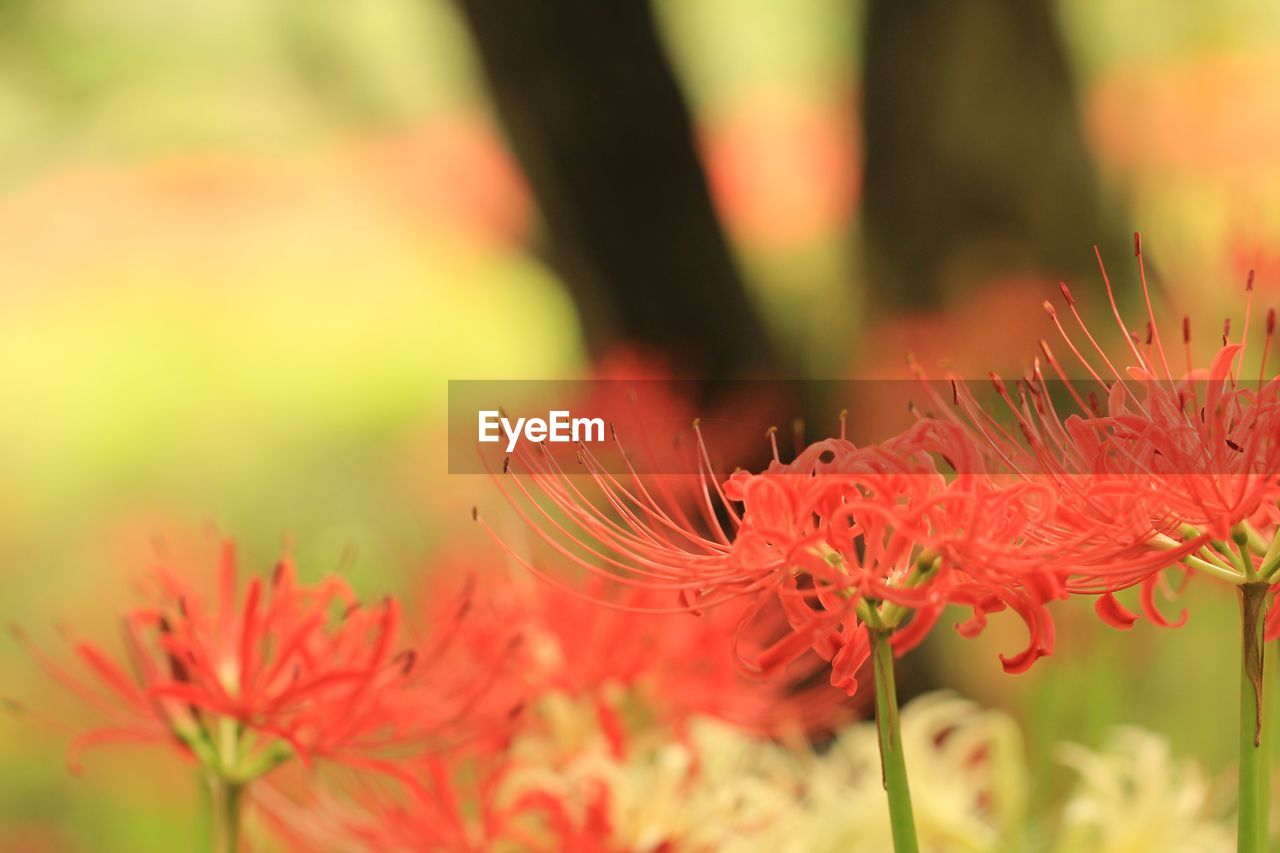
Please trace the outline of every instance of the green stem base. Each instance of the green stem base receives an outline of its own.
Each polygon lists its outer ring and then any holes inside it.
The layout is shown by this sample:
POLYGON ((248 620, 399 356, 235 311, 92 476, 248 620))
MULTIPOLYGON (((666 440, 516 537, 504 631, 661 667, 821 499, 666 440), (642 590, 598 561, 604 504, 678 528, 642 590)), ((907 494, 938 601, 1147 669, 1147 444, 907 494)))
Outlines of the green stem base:
POLYGON ((1269 762, 1266 745, 1263 739, 1264 625, 1269 585, 1262 583, 1248 583, 1240 587, 1242 642, 1240 695, 1238 853, 1266 853, 1268 839, 1269 762))
POLYGON ((208 811, 206 849, 211 853, 239 853, 245 785, 231 782, 216 776, 211 776, 204 781, 206 788, 206 799, 208 811))
POLYGON ((900 728, 894 671, 894 658, 890 640, 891 631, 871 628, 869 632, 875 687, 876 717, 881 756, 883 783, 887 794, 893 842, 895 853, 919 853, 900 728))

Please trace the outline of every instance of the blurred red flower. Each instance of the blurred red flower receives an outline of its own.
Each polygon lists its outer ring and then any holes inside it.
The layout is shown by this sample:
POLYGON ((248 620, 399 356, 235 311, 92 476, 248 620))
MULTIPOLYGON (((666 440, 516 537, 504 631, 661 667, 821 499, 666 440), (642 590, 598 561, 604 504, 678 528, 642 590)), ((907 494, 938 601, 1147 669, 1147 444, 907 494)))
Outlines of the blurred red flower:
POLYGON ((815 658, 798 660, 782 677, 766 683, 743 675, 728 647, 736 633, 746 647, 758 647, 786 626, 779 609, 771 619, 747 612, 746 601, 704 613, 670 612, 683 609, 675 594, 608 583, 597 576, 551 584, 482 567, 493 561, 469 550, 433 562, 434 574, 423 597, 429 608, 455 597, 458 584, 469 588, 471 605, 453 640, 455 654, 470 660, 476 668, 500 655, 509 659, 508 674, 495 691, 533 701, 552 692, 590 703, 615 755, 624 754, 630 739, 624 706, 640 705, 646 719, 679 730, 696 715, 709 715, 757 732, 772 734, 830 729, 851 712, 843 693, 810 681, 820 662, 815 658), (743 618, 753 616, 752 625, 739 631, 743 618))
POLYGON ((318 757, 358 767, 396 772, 394 756, 462 740, 464 716, 475 705, 474 693, 484 681, 476 671, 451 671, 447 655, 424 661, 403 642, 399 602, 389 597, 366 608, 343 581, 333 576, 311 586, 298 583, 290 558, 280 560, 268 583, 255 576, 239 594, 233 545, 222 544, 215 593, 211 601, 170 566, 158 564, 148 577, 149 602, 130 611, 123 618, 124 664, 93 643, 78 642, 74 650, 88 672, 75 673, 27 642, 28 647, 52 676, 87 702, 104 718, 106 724, 77 736, 70 751, 73 768, 85 747, 114 742, 167 743, 220 777, 238 783, 250 781, 295 756, 306 765, 318 757))
POLYGON ((470 756, 472 762, 428 760, 418 780, 404 786, 402 791, 364 791, 362 812, 347 813, 336 829, 366 849, 381 851, 449 850, 456 851, 524 850, 539 853, 602 853, 623 848, 608 843, 613 833, 608 812, 609 792, 603 784, 591 786, 585 802, 547 787, 531 787, 513 795, 503 787, 516 764, 501 755, 470 756), (460 764, 467 764, 467 774, 455 772, 460 764))

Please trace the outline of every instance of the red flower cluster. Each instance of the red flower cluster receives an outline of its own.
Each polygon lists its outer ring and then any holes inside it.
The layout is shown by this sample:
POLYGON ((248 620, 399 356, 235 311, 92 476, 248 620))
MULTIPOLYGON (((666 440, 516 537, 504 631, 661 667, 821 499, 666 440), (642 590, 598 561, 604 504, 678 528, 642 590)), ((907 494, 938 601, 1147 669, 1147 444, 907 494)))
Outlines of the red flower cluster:
POLYGON ((318 757, 352 766, 395 771, 391 758, 403 751, 463 738, 462 717, 478 673, 453 670, 440 654, 420 664, 421 654, 404 644, 399 603, 388 597, 372 607, 362 606, 345 582, 333 577, 314 585, 299 584, 290 559, 281 559, 267 583, 255 576, 239 594, 233 545, 225 543, 220 553, 217 589, 211 601, 172 568, 158 565, 149 577, 150 602, 127 613, 122 621, 126 664, 120 665, 95 644, 79 642, 75 652, 89 672, 79 675, 27 643, 47 672, 94 707, 108 723, 76 738, 70 755, 74 767, 83 748, 110 742, 167 743, 221 777, 240 783, 259 777, 295 755, 305 765, 318 757))
MULTIPOLYGON (((164 744, 196 764, 205 780, 239 790, 252 784, 252 800, 285 837, 311 843, 324 836, 381 849, 485 849, 501 840, 530 849, 595 849, 609 831, 609 791, 585 806, 567 792, 528 778, 512 790, 504 780, 523 768, 511 745, 522 736, 547 745, 566 762, 601 744, 614 761, 626 760, 640 732, 682 739, 692 717, 709 714, 768 734, 830 729, 850 711, 843 693, 804 682, 819 661, 793 668, 792 679, 760 684, 737 673, 727 647, 742 614, 725 607, 703 617, 651 615, 665 597, 647 590, 610 591, 596 582, 570 591, 481 570, 476 555, 437 561, 425 598, 426 629, 411 643, 395 598, 365 608, 340 578, 301 585, 290 560, 281 560, 269 578, 237 582, 233 547, 222 545, 212 596, 167 563, 155 566, 144 583, 146 603, 125 614, 123 662, 89 642, 75 648, 88 673, 79 673, 26 643, 45 669, 93 707, 108 723, 77 738, 71 750, 73 764, 86 747, 111 742, 164 744), (357 772, 299 776, 279 769, 293 758, 304 768, 316 759, 357 772)), ((781 613, 773 621, 755 616, 761 630, 781 630, 781 613)))
MULTIPOLYGON (((761 473, 738 472, 724 481, 715 475, 698 434, 704 474, 696 509, 669 499, 660 477, 616 476, 583 446, 579 457, 589 481, 569 472, 544 450, 527 451, 506 462, 497 483, 519 514, 556 553, 584 571, 634 590, 680 596, 680 606, 651 609, 699 611, 747 601, 746 627, 756 611, 780 605, 789 629, 768 646, 737 655, 745 668, 766 677, 811 649, 830 662, 832 683, 852 692, 869 653, 868 630, 889 631, 898 654, 918 643, 949 604, 967 605, 974 616, 957 627, 966 635, 980 631, 990 613, 1010 608, 1027 624, 1032 639, 1025 651, 1002 660, 1007 671, 1020 672, 1053 649, 1054 631, 1046 603, 1073 593, 1099 594, 1097 612, 1111 624, 1127 628, 1136 618, 1113 593, 1140 585, 1143 611, 1158 624, 1170 624, 1153 602, 1165 569, 1180 565, 1240 583, 1271 582, 1280 566, 1277 500, 1280 495, 1280 378, 1266 379, 1266 361, 1275 329, 1275 313, 1268 314, 1257 383, 1241 380, 1250 315, 1238 344, 1224 328, 1223 344, 1204 370, 1194 368, 1188 322, 1184 322, 1184 371, 1173 371, 1147 295, 1147 335, 1134 334, 1123 322, 1104 269, 1108 297, 1125 341, 1123 353, 1112 356, 1087 328, 1066 285, 1062 294, 1088 346, 1078 346, 1051 305, 1045 305, 1086 376, 1076 380, 1043 341, 1044 361, 1056 379, 1047 379, 1038 360, 1028 376, 1010 385, 991 374, 1000 404, 986 409, 961 377, 950 376, 952 401, 930 388, 934 412, 919 415, 915 427, 873 446, 856 447, 842 437, 812 443, 788 463, 776 459, 761 473)), ((561 583, 532 561, 514 553, 539 578, 561 583)))
MULTIPOLYGON (((592 575, 603 575, 630 589, 681 597, 679 606, 651 610, 697 612, 735 603, 744 609, 739 636, 760 628, 756 618, 780 606, 789 629, 766 647, 735 646, 740 664, 757 676, 772 676, 811 649, 832 663, 832 683, 852 693, 869 652, 867 628, 890 629, 899 653, 918 643, 949 603, 972 607, 975 616, 959 627, 966 634, 980 630, 988 614, 1011 607, 1025 620, 1033 636, 1027 650, 1004 661, 1010 671, 1021 671, 1052 649, 1053 631, 1044 604, 1063 594, 1053 574, 1041 570, 1047 555, 1028 540, 1032 529, 1055 510, 1053 493, 1040 485, 1019 480, 1003 482, 982 470, 983 456, 970 434, 954 425, 929 420, 878 446, 860 448, 841 438, 813 443, 787 464, 776 459, 763 473, 738 472, 722 484, 707 476, 697 523, 633 471, 628 484, 608 473, 584 448, 583 461, 602 500, 593 503, 548 453, 530 452, 509 464, 500 485, 521 514, 555 550, 592 575), (949 477, 938 467, 950 459, 960 473, 949 477), (549 499, 552 509, 541 506, 539 493, 549 499)), ((529 560, 511 552, 538 576, 559 584, 529 560)))
POLYGON ((661 612, 679 604, 675 594, 611 585, 594 576, 572 586, 544 584, 519 575, 511 577, 494 570, 476 575, 474 556, 463 555, 466 562, 456 567, 450 558, 436 563, 433 574, 438 578, 423 598, 430 603, 449 599, 459 576, 472 589, 468 618, 460 623, 453 639, 456 654, 464 654, 478 666, 500 653, 508 655, 510 675, 500 689, 525 698, 557 693, 593 704, 617 754, 626 750, 626 731, 614 699, 619 693, 644 704, 644 713, 677 730, 693 716, 709 715, 761 733, 831 728, 849 711, 843 694, 825 687, 804 686, 821 662, 814 658, 796 660, 783 677, 764 683, 740 673, 726 647, 736 634, 747 647, 760 647, 787 625, 780 611, 757 616, 746 612, 745 605, 721 607, 700 615, 661 612), (754 619, 751 631, 737 629, 748 614, 754 619))
MULTIPOLYGON (((1055 379, 1046 379, 1040 360, 1012 392, 996 377, 997 389, 1016 427, 1006 427, 995 414, 983 409, 970 389, 955 376, 957 413, 933 400, 946 419, 979 433, 989 453, 1025 480, 1050 484, 1058 498, 1060 524, 1039 530, 1037 537, 1049 545, 1069 544, 1069 558, 1055 561, 1069 592, 1100 593, 1097 612, 1112 625, 1127 627, 1137 618, 1117 602, 1113 593, 1138 584, 1144 612, 1157 624, 1169 624, 1152 603, 1163 570, 1179 564, 1233 584, 1270 583, 1280 562, 1277 501, 1280 496, 1280 378, 1267 375, 1267 360, 1276 328, 1275 310, 1267 313, 1262 350, 1254 366, 1247 360, 1252 301, 1252 275, 1248 282, 1244 327, 1238 342, 1231 341, 1229 320, 1223 325, 1222 342, 1204 368, 1195 367, 1190 318, 1183 318, 1180 355, 1166 350, 1152 311, 1145 273, 1141 277, 1148 313, 1145 335, 1136 334, 1122 320, 1105 268, 1103 274, 1108 300, 1124 342, 1122 352, 1110 355, 1084 322, 1070 289, 1061 285, 1065 305, 1085 343, 1077 343, 1051 304, 1044 304, 1084 377, 1073 378, 1046 341, 1040 344, 1044 360, 1055 379), (1245 380, 1247 367, 1257 379, 1245 380)), ((1142 272, 1141 241, 1135 236, 1135 252, 1142 272)))
MULTIPOLYGON (((452 623, 448 654, 464 670, 482 674, 504 660, 502 677, 487 690, 485 705, 521 709, 462 746, 402 762, 393 786, 358 784, 339 802, 316 802, 303 811, 282 806, 272 791, 266 804, 287 833, 308 840, 340 836, 376 850, 486 850, 505 845, 532 850, 601 850, 613 832, 610 792, 601 780, 586 780, 578 787, 552 784, 555 772, 580 759, 624 762, 654 746, 654 739, 686 741, 694 717, 712 716, 763 734, 795 735, 806 730, 830 730, 850 714, 847 698, 840 690, 804 682, 820 662, 815 659, 790 670, 791 678, 767 682, 745 678, 735 667, 727 648, 743 613, 728 606, 700 616, 650 613, 675 597, 644 590, 610 589, 596 581, 564 589, 482 566, 475 553, 464 551, 433 560, 432 576, 422 595, 430 623, 452 623), (466 600, 466 618, 451 620, 448 601, 466 600)), ((779 613, 773 630, 786 624, 779 613)))

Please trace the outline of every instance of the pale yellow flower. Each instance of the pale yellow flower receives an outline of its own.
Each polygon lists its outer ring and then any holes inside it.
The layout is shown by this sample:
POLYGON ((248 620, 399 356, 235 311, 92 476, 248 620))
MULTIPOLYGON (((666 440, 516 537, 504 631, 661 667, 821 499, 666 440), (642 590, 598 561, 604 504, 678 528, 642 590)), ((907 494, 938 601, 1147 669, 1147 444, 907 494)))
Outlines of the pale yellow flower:
POLYGON ((1053 847, 1054 853, 1227 853, 1235 849, 1234 833, 1227 824, 1209 815, 1209 787, 1199 767, 1193 761, 1175 759, 1167 742, 1155 735, 1137 728, 1127 727, 1116 730, 1104 748, 1097 752, 1070 743, 1059 746, 1059 758, 1078 772, 1081 780, 1063 808, 1060 831, 1053 847))
MULTIPOLYGON (((1021 736, 1014 720, 1003 712, 980 709, 975 703, 945 692, 924 695, 907 704, 901 712, 902 735, 921 850, 933 853, 1009 850, 1009 841, 1025 816, 1027 780, 1021 736)), ((778 850, 877 853, 892 849, 887 803, 881 780, 878 741, 874 722, 869 721, 843 730, 827 753, 813 758, 805 773, 807 806, 802 821, 778 838, 778 850)))
POLYGON ((640 853, 673 843, 681 851, 753 851, 763 832, 802 810, 800 764, 790 750, 708 717, 691 720, 685 738, 654 738, 654 732, 639 732, 622 759, 615 756, 596 725, 593 709, 556 693, 541 700, 537 710, 551 723, 544 729, 522 735, 512 747, 521 762, 506 781, 505 795, 512 802, 528 789, 547 791, 586 810, 595 791, 606 790, 613 845, 640 853))

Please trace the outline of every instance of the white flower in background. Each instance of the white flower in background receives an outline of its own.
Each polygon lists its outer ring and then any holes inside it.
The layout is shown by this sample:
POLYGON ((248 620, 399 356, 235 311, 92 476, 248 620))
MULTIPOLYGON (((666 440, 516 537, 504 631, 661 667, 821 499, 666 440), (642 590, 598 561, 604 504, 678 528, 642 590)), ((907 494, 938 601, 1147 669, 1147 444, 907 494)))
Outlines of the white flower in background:
POLYGON ((770 829, 803 813, 797 762, 788 750, 711 719, 694 720, 686 743, 672 742, 648 756, 637 757, 623 765, 585 762, 575 768, 610 782, 614 837, 634 851, 653 851, 669 844, 682 851, 740 851, 768 849, 759 845, 770 829))
MULTIPOLYGON (((981 709, 975 704, 945 691, 919 697, 902 708, 901 725, 921 850, 936 853, 1017 849, 1010 842, 1025 816, 1027 781, 1022 738, 1014 720, 1003 712, 981 709)), ((777 849, 789 851, 876 853, 892 849, 891 832, 879 765, 879 745, 874 723, 867 722, 845 729, 825 753, 813 757, 805 773, 807 788, 804 823, 779 834, 777 849)))
MULTIPOLYGON (((789 748, 709 719, 694 719, 684 739, 647 742, 620 759, 589 734, 591 714, 559 697, 547 708, 563 721, 577 720, 577 726, 557 725, 515 749, 530 762, 507 780, 513 797, 530 788, 552 792, 587 809, 595 792, 606 790, 612 844, 626 849, 651 852, 669 844, 683 851, 767 851, 879 853, 892 848, 888 812, 880 775, 876 726, 868 721, 847 728, 820 755, 807 748, 789 748), (571 749, 556 760, 554 740, 571 749)), ((1024 817, 1027 781, 1020 734, 1011 718, 945 692, 917 698, 902 710, 902 730, 909 761, 922 849, 939 853, 1004 850, 1024 817)))
POLYGON ((539 703, 539 711, 554 721, 543 731, 524 734, 512 748, 521 759, 519 768, 504 782, 508 800, 514 800, 527 790, 547 791, 586 810, 595 804, 598 792, 604 791, 610 832, 609 847, 640 853, 673 847, 682 851, 758 850, 763 832, 802 811, 800 765, 792 751, 709 717, 692 719, 684 738, 655 739, 650 731, 635 739, 621 758, 610 749, 606 739, 592 731, 595 714, 589 706, 553 694, 539 703))
POLYGON ((1078 772, 1081 780, 1063 808, 1060 831, 1053 847, 1055 853, 1226 853, 1235 850, 1234 832, 1225 824, 1208 815, 1209 787, 1199 767, 1192 760, 1175 761, 1167 742, 1153 734, 1136 728, 1127 727, 1116 730, 1102 750, 1097 752, 1069 743, 1059 747, 1059 758, 1078 772))
MULTIPOLYGON (((681 736, 661 726, 628 727, 626 750, 618 752, 600 727, 598 709, 590 703, 551 692, 535 706, 543 724, 526 730, 511 747, 518 768, 504 780, 505 799, 512 803, 528 791, 545 791, 571 807, 573 819, 585 827, 590 810, 603 808, 609 835, 602 848, 646 853, 673 849, 698 853, 882 853, 893 848, 881 773, 875 724, 869 720, 844 728, 833 742, 816 751, 805 744, 782 745, 713 719, 695 717, 681 736)), ((1030 845, 1024 835, 1030 782, 1020 730, 1012 717, 943 691, 919 697, 902 708, 901 724, 921 849, 925 853, 1003 853, 1032 849, 1063 853, 1213 853, 1234 850, 1234 833, 1208 816, 1209 787, 1195 763, 1175 760, 1166 741, 1136 728, 1120 729, 1100 753, 1070 744, 1060 747, 1059 756, 1080 775, 1049 845, 1030 845)), ((626 706, 625 696, 617 695, 617 707, 626 706)))

